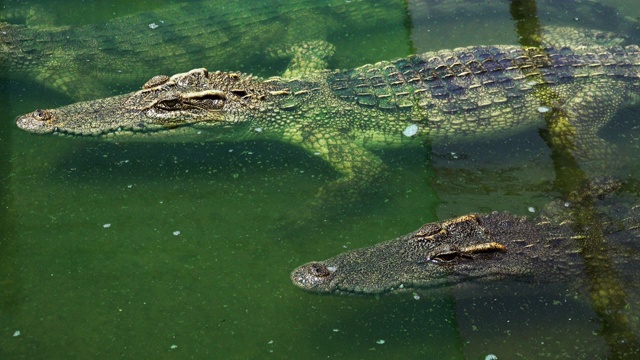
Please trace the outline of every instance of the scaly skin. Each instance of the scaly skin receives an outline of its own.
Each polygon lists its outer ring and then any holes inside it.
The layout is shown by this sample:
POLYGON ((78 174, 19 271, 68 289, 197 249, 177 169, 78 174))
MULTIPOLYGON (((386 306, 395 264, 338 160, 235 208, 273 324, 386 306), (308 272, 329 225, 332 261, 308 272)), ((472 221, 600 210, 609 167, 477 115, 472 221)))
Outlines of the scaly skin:
MULTIPOLYGON (((611 147, 595 134, 622 105, 636 99, 639 91, 640 49, 636 46, 590 46, 531 48, 502 45, 498 46, 479 46, 432 52, 390 62, 382 62, 346 71, 317 71, 317 62, 300 60, 294 62, 288 73, 299 78, 274 77, 267 80, 239 73, 215 72, 199 69, 169 77, 157 76, 148 81, 140 91, 110 98, 78 103, 51 110, 39 110, 17 118, 17 126, 31 132, 125 140, 214 141, 259 138, 285 142, 301 147, 327 161, 342 177, 324 188, 320 199, 351 197, 381 173, 384 164, 370 151, 374 148, 415 145, 428 141, 459 141, 475 137, 500 136, 549 123, 540 112, 550 111, 558 120, 549 124, 554 128, 554 139, 571 145, 570 150, 576 158, 588 164, 600 164, 611 155, 611 147)), ((311 55, 321 63, 333 50, 325 42, 306 43, 298 53, 311 55)), ((584 44, 584 32, 568 29, 559 29, 584 44)))
MULTIPOLYGON (((405 15, 402 1, 393 0, 372 2, 361 0, 347 2, 340 0, 321 1, 297 0, 282 2, 235 2, 209 0, 198 2, 192 1, 116 18, 107 22, 80 26, 46 26, 33 18, 47 18, 46 14, 39 14, 42 10, 27 11, 26 18, 31 26, 0 23, 0 73, 11 78, 34 80, 51 89, 68 95, 77 101, 111 95, 114 88, 142 81, 158 73, 171 73, 179 69, 190 69, 202 64, 205 58, 208 65, 218 68, 233 68, 252 61, 251 55, 264 59, 266 46, 288 46, 306 40, 324 39, 333 35, 333 31, 344 31, 340 24, 347 23, 365 30, 403 23, 405 15)), ((9 14, 10 21, 20 16, 9 14)))
MULTIPOLYGON (((295 285, 307 291, 324 294, 363 295, 446 287, 464 283, 485 283, 508 279, 532 282, 547 282, 579 281, 584 270, 581 252, 577 243, 586 236, 573 230, 571 222, 565 221, 558 223, 543 217, 533 220, 507 213, 494 212, 490 214, 471 214, 448 220, 425 224, 418 230, 401 237, 369 247, 349 251, 327 260, 308 263, 297 268, 291 273, 291 279, 295 285)), ((594 251, 595 262, 600 252, 605 260, 611 255, 612 248, 623 243, 632 243, 640 237, 638 230, 638 210, 636 206, 624 221, 626 227, 621 230, 605 225, 607 239, 600 244, 600 251, 594 251)), ((623 262, 628 261, 632 251, 614 250, 616 260, 623 262)), ((600 295, 599 301, 605 301, 624 296, 611 291, 600 295)), ((617 271, 608 267, 600 271, 617 271)))
MULTIPOLYGON (((395 0, 374 1, 356 0, 349 1, 337 0, 312 1, 308 0, 237 2, 214 0, 203 0, 164 6, 156 10, 127 15, 102 23, 79 26, 54 26, 56 21, 41 7, 8 7, 0 12, 0 21, 9 21, 15 24, 0 23, 0 74, 14 79, 35 81, 48 88, 65 94, 77 101, 112 95, 114 89, 140 82, 158 73, 171 73, 200 66, 205 61, 208 66, 218 69, 238 69, 242 64, 258 62, 250 56, 263 58, 266 45, 280 48, 304 41, 333 38, 345 35, 343 24, 348 24, 361 33, 373 33, 408 21, 405 1, 395 0), (156 24, 157 28, 151 29, 149 24, 156 24)), ((579 17, 581 26, 630 33, 637 24, 624 18, 615 9, 594 1, 562 2, 551 0, 538 0, 538 5, 548 18, 557 21, 567 18, 579 17)), ((420 22, 449 18, 454 14, 493 21, 490 17, 505 13, 506 3, 471 0, 419 1, 410 15, 420 22), (429 20, 420 18, 427 15, 429 20)), ((412 51, 407 33, 406 53, 412 51)))

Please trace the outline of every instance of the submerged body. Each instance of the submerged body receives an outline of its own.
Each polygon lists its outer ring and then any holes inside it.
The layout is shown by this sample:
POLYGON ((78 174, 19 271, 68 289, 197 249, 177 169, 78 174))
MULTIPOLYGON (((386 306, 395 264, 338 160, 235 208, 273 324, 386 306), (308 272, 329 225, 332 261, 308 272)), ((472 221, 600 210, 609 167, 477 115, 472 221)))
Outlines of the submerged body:
MULTIPOLYGON (((472 214, 444 221, 425 224, 420 229, 399 238, 368 247, 345 252, 327 260, 302 265, 291 273, 291 280, 297 286, 307 291, 326 294, 373 294, 420 289, 432 289, 467 283, 485 283, 508 279, 535 282, 549 282, 576 281, 584 271, 584 256, 590 256, 589 261, 598 262, 597 255, 605 259, 610 256, 617 261, 627 261, 633 251, 622 251, 626 256, 619 256, 619 250, 610 254, 609 249, 625 243, 634 243, 640 235, 637 224, 629 224, 623 231, 613 228, 607 229, 607 238, 586 254, 578 244, 585 236, 574 231, 570 222, 555 223, 545 218, 532 220, 507 213, 494 212, 490 214, 472 214)), ((634 208, 635 215, 625 221, 637 221, 638 209, 634 208)), ((602 289, 609 284, 601 284, 602 289)))
POLYGON ((285 3, 271 2, 232 3, 218 0, 174 2, 169 5, 155 5, 156 9, 113 18, 108 21, 78 26, 57 26, 51 23, 52 14, 43 8, 35 8, 27 14, 11 14, 3 7, 0 20, 19 22, 25 18, 27 25, 0 22, 0 71, 3 76, 23 81, 28 78, 52 90, 66 94, 76 101, 110 95, 114 89, 130 86, 159 72, 168 72, 200 66, 205 59, 209 66, 233 68, 265 58, 264 44, 275 46, 288 46, 302 40, 322 39, 334 35, 332 29, 343 29, 336 24, 347 23, 367 31, 374 31, 373 26, 389 26, 393 23, 401 23, 405 15, 400 1, 374 2, 355 0, 347 4, 342 1, 332 0, 320 2, 307 0, 290 0, 285 3))
MULTIPOLYGON (((409 14, 405 1, 395 0, 376 1, 354 0, 347 2, 339 0, 315 1, 306 0, 268 1, 233 3, 217 0, 198 0, 153 6, 154 10, 112 18, 107 22, 77 26, 60 26, 55 24, 55 14, 46 8, 38 8, 34 3, 4 5, 0 14, 0 73, 9 78, 34 81, 52 90, 62 92, 76 101, 113 94, 113 89, 132 85, 158 73, 170 73, 199 66, 205 61, 208 66, 223 69, 237 69, 245 64, 264 60, 265 44, 278 49, 303 41, 344 37, 345 32, 356 31, 371 35, 410 21, 407 17, 429 16, 430 20, 462 16, 473 19, 480 18, 487 22, 503 21, 502 16, 508 16, 506 4, 499 2, 482 3, 472 0, 440 1, 419 1, 421 11, 409 14)), ((550 0, 538 0, 538 6, 548 19, 559 22, 569 14, 579 17, 584 27, 603 28, 628 34, 636 25, 628 22, 616 9, 596 2, 561 2, 550 0), (607 18, 607 22, 601 21, 603 13, 607 18)), ((408 40, 402 47, 410 52, 411 45, 408 40)))

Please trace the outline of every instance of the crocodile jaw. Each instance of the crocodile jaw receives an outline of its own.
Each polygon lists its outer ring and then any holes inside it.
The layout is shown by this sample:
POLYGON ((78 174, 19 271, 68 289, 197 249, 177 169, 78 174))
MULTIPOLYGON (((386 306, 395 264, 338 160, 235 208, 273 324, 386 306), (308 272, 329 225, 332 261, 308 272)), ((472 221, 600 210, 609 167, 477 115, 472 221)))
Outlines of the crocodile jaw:
POLYGON ((178 134, 194 134, 204 131, 208 132, 223 125, 233 125, 226 121, 224 111, 212 111, 208 109, 194 109, 169 116, 156 109, 130 105, 132 99, 137 93, 126 94, 105 99, 76 103, 54 109, 39 109, 27 114, 18 117, 15 122, 20 129, 36 134, 50 134, 67 136, 107 138, 116 135, 127 135, 133 141, 144 136, 130 136, 133 135, 148 135, 155 134, 170 138, 178 134))
MULTIPOLYGON (((55 109, 39 110, 19 117, 16 121, 18 127, 29 132, 40 134, 52 134, 78 136, 101 136, 118 134, 181 133, 190 132, 189 129, 206 131, 226 125, 234 125, 247 119, 246 114, 257 109, 260 101, 255 99, 251 86, 254 82, 253 77, 230 73, 217 72, 210 74, 204 68, 176 74, 171 77, 157 76, 148 81, 139 91, 103 99, 75 103, 55 109)), ((260 99, 264 96, 255 96, 260 99)))
MULTIPOLYGON (((135 124, 143 124, 143 116, 133 111, 123 111, 123 104, 129 95, 122 95, 98 101, 100 106, 96 106, 96 101, 88 102, 81 102, 54 109, 39 109, 27 114, 18 117, 15 122, 20 129, 37 134, 53 134, 82 136, 103 135, 127 128, 134 128, 135 124)), ((140 132, 144 126, 138 126, 140 132)))

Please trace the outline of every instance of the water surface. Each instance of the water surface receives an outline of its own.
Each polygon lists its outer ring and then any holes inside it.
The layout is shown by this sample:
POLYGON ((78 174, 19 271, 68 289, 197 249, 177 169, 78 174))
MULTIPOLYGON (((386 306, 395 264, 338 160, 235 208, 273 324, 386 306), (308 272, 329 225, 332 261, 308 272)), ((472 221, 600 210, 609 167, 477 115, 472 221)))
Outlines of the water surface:
MULTIPOLYGON (((527 215, 562 195, 550 150, 536 131, 509 138, 463 144, 384 151, 379 153, 391 170, 388 179, 364 201, 349 206, 339 215, 300 223, 298 216, 319 189, 337 176, 328 166, 312 156, 284 144, 262 142, 141 144, 111 143, 28 135, 14 127, 14 117, 29 111, 72 103, 74 99, 30 79, 13 79, 5 68, 0 88, 2 206, 0 224, 0 358, 8 358, 278 358, 409 358, 480 359, 492 353, 501 358, 604 358, 612 351, 601 333, 600 324, 585 295, 568 284, 549 286, 501 284, 486 289, 475 287, 429 293, 387 295, 379 298, 330 297, 303 293, 289 282, 289 272, 301 263, 327 258, 347 249, 370 245, 414 230, 424 223, 475 211, 505 210, 527 215)), ((431 50, 475 44, 519 42, 514 20, 507 2, 493 6, 429 12, 431 2, 388 1, 387 19, 401 19, 376 31, 354 27, 357 23, 326 23, 326 28, 314 29, 338 47, 330 66, 345 68, 431 50)), ((47 27, 99 24, 140 11, 154 11, 177 4, 173 1, 64 1, 40 3, 51 22, 47 27)), ((266 49, 284 46, 298 34, 309 34, 304 21, 291 21, 283 31, 280 16, 271 17, 272 27, 288 34, 281 43, 255 43, 249 38, 237 45, 238 50, 247 49, 246 57, 227 61, 223 70, 238 69, 264 76, 279 75, 287 61, 269 58, 266 49)), ((622 110, 604 133, 630 159, 637 153, 638 106, 622 110)), ((619 27, 605 20, 564 12, 539 11, 537 18, 542 24, 600 25, 605 30, 619 27)), ((609 4, 632 18, 640 16, 634 0, 618 0, 609 4)), ((108 91, 114 94, 139 88, 146 78, 133 78, 108 91)), ((629 161, 619 175, 634 184, 639 172, 629 161)), ((7 12, 39 2, 2 1, 0 11, 7 12)), ((312 12, 324 20, 336 15, 329 7, 312 12)), ((192 57, 193 67, 208 66, 210 59, 192 57)), ((282 1, 264 1, 265 9, 280 8, 282 1)), ((624 190, 635 196, 633 187, 624 190)))

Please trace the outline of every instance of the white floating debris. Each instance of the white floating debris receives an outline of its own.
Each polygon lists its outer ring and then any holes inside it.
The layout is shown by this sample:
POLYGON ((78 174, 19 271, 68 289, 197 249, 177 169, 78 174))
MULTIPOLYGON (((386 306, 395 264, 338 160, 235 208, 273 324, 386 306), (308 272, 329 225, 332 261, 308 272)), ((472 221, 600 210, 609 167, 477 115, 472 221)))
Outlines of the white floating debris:
POLYGON ((178 230, 177 230, 173 232, 173 235, 176 236, 180 235, 182 233, 178 230))
POLYGON ((496 360, 499 358, 495 355, 493 354, 489 354, 485 356, 485 360, 496 360))
POLYGON ((269 344, 273 344, 274 342, 275 341, 271 340, 267 343, 269 344))
POLYGON ((178 346, 174 344, 169 347, 172 349, 176 349, 178 346))
POLYGON ((263 131, 263 128, 259 127, 258 127, 254 129, 254 131, 259 133, 263 131))
POLYGON ((110 228, 111 226, 111 224, 109 223, 105 223, 104 225, 103 223, 103 228, 110 228))
POLYGON ((550 109, 552 108, 545 106, 541 106, 537 108, 537 111, 540 113, 546 113, 552 110, 550 109))
POLYGON ((376 343, 380 345, 384 344, 385 342, 385 340, 381 339, 379 340, 377 340, 376 343))
POLYGON ((150 23, 149 26, 150 29, 155 29, 159 27, 160 26, 155 23, 150 23))
POLYGON ((408 126, 404 129, 403 134, 405 136, 410 137, 418 133, 418 125, 414 124, 413 124, 408 126))
POLYGON ((421 298, 419 294, 415 293, 413 293, 413 297, 415 300, 419 300, 421 298))
POLYGON ((564 207, 568 207, 567 208, 571 206, 571 203, 569 202, 564 202, 564 207))
POLYGON ((533 213, 537 210, 533 207, 528 207, 528 211, 532 213, 533 213))
POLYGON ((334 327, 333 332, 339 332, 339 329, 335 328, 334 327))
POLYGON ((21 331, 20 330, 16 330, 15 332, 14 330, 13 337, 17 337, 21 335, 21 331))

